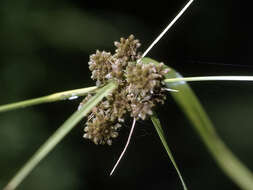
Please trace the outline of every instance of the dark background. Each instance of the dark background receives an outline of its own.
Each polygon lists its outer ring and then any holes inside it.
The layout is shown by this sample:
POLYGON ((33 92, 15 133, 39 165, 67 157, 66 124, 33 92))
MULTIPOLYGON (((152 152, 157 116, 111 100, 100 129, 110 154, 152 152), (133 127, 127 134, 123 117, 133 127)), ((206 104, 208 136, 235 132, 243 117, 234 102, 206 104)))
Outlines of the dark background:
MULTIPOLYGON (((56 92, 94 85, 87 64, 89 57, 96 49, 114 51, 113 41, 133 34, 142 41, 141 52, 145 49, 185 4, 186 0, 152 1, 110 1, 52 0, 37 1, 27 0, 0 0, 0 104, 4 104, 45 95, 56 92)), ((131 123, 126 122, 113 146, 97 146, 82 138, 85 120, 81 122, 39 165, 20 186, 20 190, 102 189, 182 189, 179 179, 166 154, 150 121, 138 122, 130 147, 113 177, 109 177, 109 172, 117 159, 126 141, 131 123)), ((253 75, 252 32, 252 13, 249 1, 196 0, 190 8, 148 55, 175 68, 185 76, 230 75, 253 75)), ((81 99, 52 103, 0 114, 0 188, 4 186, 13 175, 54 131, 76 110, 81 99)), ((203 104, 215 125, 217 131, 231 149, 249 168, 253 169, 252 135, 253 83, 249 82, 198 82, 191 85, 203 104)), ((217 166, 201 141, 172 99, 168 97, 166 104, 159 107, 158 113, 166 132, 168 142, 172 150, 189 189, 230 189, 239 189, 223 173, 217 166)))

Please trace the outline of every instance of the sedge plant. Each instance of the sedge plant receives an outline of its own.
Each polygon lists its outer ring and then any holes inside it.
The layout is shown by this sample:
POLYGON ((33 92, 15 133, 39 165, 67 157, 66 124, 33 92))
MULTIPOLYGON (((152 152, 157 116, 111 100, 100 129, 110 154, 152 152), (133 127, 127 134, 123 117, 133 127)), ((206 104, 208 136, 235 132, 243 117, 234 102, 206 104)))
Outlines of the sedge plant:
POLYGON ((127 142, 118 160, 111 171, 110 175, 112 175, 126 151, 131 139, 134 129, 137 120, 142 120, 151 119, 153 124, 170 160, 175 168, 178 174, 184 190, 188 189, 187 188, 178 166, 166 141, 165 134, 158 117, 153 108, 159 104, 163 104, 167 92, 171 93, 172 97, 192 124, 193 127, 218 165, 229 178, 243 190, 253 190, 253 174, 228 148, 216 132, 212 123, 198 99, 188 84, 188 82, 199 81, 217 81, 221 80, 236 81, 253 81, 253 76, 214 76, 192 77, 184 77, 172 68, 155 60, 146 57, 147 54, 179 18, 194 0, 190 0, 159 36, 154 41, 142 55, 137 50, 141 44, 131 35, 127 38, 121 38, 119 42, 115 42, 116 50, 114 54, 103 51, 98 51, 94 54, 90 56, 89 67, 92 73, 92 77, 96 82, 96 86, 62 92, 38 98, 0 106, 0 112, 4 112, 35 105, 85 96, 79 107, 54 133, 34 154, 21 168, 14 176, 4 188, 4 190, 14 190, 32 171, 39 163, 42 159, 46 157, 65 136, 86 116, 87 120, 84 130, 84 138, 88 139, 97 144, 106 144, 111 145, 114 138, 118 137, 120 129, 124 120, 127 115, 133 118, 133 122, 127 142))

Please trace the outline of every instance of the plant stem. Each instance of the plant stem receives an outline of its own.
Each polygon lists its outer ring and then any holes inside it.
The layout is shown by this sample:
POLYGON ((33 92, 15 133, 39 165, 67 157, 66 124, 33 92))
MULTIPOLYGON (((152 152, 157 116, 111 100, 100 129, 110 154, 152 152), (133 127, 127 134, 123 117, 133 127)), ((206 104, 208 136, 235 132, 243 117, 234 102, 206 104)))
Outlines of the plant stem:
POLYGON ((58 101, 64 100, 68 99, 72 97, 76 97, 83 96, 90 92, 94 91, 98 88, 96 87, 87 87, 89 88, 84 88, 72 90, 56 93, 49 95, 41 97, 23 101, 18 102, 4 105, 0 106, 0 112, 3 112, 12 110, 26 107, 40 104, 58 101))
POLYGON ((35 167, 58 143, 62 140, 79 121, 89 113, 91 109, 95 106, 106 96, 114 89, 115 89, 117 85, 115 82, 111 82, 105 86, 97 91, 96 95, 95 95, 86 103, 78 110, 71 115, 55 132, 53 135, 48 138, 48 139, 35 153, 27 162, 16 174, 7 185, 3 190, 14 190, 25 178, 35 167))
POLYGON ((163 81, 167 83, 176 82, 186 82, 203 81, 234 81, 253 81, 253 76, 206 76, 202 77, 190 77, 174 78, 166 79, 163 81))

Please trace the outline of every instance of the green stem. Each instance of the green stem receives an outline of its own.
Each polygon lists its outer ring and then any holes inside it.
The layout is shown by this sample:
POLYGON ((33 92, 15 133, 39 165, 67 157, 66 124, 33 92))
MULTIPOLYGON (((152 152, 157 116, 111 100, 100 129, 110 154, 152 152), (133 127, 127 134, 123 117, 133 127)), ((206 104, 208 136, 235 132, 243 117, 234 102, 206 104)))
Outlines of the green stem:
POLYGON ((114 89, 115 89, 117 85, 115 82, 111 82, 102 88, 98 90, 95 96, 94 96, 78 110, 72 114, 72 116, 63 123, 55 132, 35 153, 27 162, 16 174, 7 185, 3 190, 14 190, 25 178, 35 167, 58 143, 62 140, 79 121, 89 113, 91 109, 95 106, 106 96, 114 89))
POLYGON ((217 80, 226 81, 253 81, 253 76, 207 76, 203 77, 190 77, 174 78, 166 79, 163 81, 167 83, 172 82, 179 82, 183 81, 187 82, 202 81, 219 81, 217 80))
POLYGON ((87 87, 89 88, 84 88, 72 90, 56 93, 49 95, 41 97, 23 101, 9 104, 0 106, 0 112, 3 112, 12 110, 26 107, 40 104, 64 100, 68 99, 72 97, 79 96, 83 96, 90 92, 91 92, 97 89, 97 87, 87 87))

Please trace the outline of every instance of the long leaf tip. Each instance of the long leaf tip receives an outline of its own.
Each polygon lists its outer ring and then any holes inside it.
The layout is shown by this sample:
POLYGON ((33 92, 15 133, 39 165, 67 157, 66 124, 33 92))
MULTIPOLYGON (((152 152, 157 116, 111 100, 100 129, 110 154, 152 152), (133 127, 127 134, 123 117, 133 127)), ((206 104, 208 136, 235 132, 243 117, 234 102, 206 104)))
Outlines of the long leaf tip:
POLYGON ((136 123, 136 119, 134 117, 131 129, 126 143, 124 148, 117 161, 110 173, 110 176, 112 176, 112 175, 120 162, 126 151, 131 139, 134 129, 136 123))
POLYGON ((178 175, 182 185, 184 189, 185 190, 187 190, 187 187, 185 183, 181 173, 172 154, 172 153, 166 141, 164 133, 159 119, 156 114, 155 112, 151 117, 151 119, 161 141, 169 157, 169 158, 171 161, 178 175))

